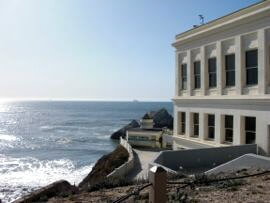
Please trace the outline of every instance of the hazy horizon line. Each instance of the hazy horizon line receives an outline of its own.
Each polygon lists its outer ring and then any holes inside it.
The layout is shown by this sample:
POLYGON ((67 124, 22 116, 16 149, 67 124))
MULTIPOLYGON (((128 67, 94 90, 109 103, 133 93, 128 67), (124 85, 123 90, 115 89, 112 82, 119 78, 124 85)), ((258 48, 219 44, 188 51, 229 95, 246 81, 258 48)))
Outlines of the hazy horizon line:
POLYGON ((158 100, 152 99, 88 99, 76 98, 72 99, 60 98, 53 98, 55 99, 49 98, 0 98, 0 102, 8 102, 25 101, 60 101, 58 102, 65 101, 72 101, 77 102, 75 101, 81 102, 79 101, 92 102, 173 102, 170 100, 166 100, 162 99, 158 100))

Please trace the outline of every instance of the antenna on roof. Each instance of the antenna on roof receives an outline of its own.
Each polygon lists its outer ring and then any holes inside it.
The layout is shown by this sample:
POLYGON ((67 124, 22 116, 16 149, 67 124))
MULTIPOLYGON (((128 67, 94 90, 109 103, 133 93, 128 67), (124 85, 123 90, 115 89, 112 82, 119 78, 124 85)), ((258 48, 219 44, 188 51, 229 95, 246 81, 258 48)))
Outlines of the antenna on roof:
POLYGON ((200 14, 201 15, 198 15, 200 19, 200 24, 203 25, 204 23, 204 16, 200 14))

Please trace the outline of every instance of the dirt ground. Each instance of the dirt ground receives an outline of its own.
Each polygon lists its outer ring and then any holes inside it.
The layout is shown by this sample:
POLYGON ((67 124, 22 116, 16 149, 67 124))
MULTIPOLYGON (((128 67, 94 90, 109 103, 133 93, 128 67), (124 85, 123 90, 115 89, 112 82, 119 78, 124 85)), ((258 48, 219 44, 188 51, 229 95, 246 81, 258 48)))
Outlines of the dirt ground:
MULTIPOLYGON (((270 202, 270 173, 268 173, 263 175, 236 180, 224 181, 207 185, 204 184, 200 185, 195 185, 192 187, 188 187, 184 189, 179 189, 180 185, 167 185, 168 202, 198 202, 202 203, 211 202, 218 203, 223 202, 227 203, 240 202, 258 202, 256 203, 270 202)), ((107 189, 103 189, 93 192, 85 192, 67 197, 63 198, 52 198, 47 202, 54 203, 62 202, 69 203, 103 202, 111 202, 131 192, 136 188, 140 187, 142 185, 134 185, 130 186, 107 189)), ((256 169, 252 169, 248 170, 242 170, 237 173, 219 174, 218 177, 208 177, 211 178, 217 178, 232 177, 258 173, 263 171, 256 169)), ((148 202, 148 194, 149 188, 145 188, 136 198, 130 198, 123 202, 148 202)), ((183 179, 175 179, 171 181, 190 181, 195 179, 193 178, 187 178, 183 179)))

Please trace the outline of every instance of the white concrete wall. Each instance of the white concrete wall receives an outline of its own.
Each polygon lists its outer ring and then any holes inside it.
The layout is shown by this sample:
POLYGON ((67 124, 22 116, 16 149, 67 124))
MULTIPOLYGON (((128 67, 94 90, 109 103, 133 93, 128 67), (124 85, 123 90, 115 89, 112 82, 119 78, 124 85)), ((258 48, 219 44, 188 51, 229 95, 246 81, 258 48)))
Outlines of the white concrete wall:
POLYGON ((107 178, 112 177, 120 177, 126 175, 129 171, 133 169, 134 165, 134 159, 133 152, 132 148, 126 140, 121 137, 120 138, 120 144, 128 151, 129 155, 128 161, 117 168, 112 172, 108 175, 107 174, 107 178))
MULTIPOLYGON (((258 144, 259 152, 263 154, 270 154, 270 146, 268 126, 270 126, 270 103, 253 105, 247 105, 241 104, 241 100, 235 101, 230 103, 226 105, 226 101, 221 102, 211 101, 217 104, 211 104, 206 100, 198 100, 197 103, 193 100, 192 104, 188 103, 175 104, 175 112, 186 112, 186 114, 193 113, 199 113, 199 138, 194 138, 190 136, 192 134, 180 135, 176 132, 175 136, 186 138, 193 141, 214 146, 225 146, 224 139, 225 134, 224 121, 224 115, 232 115, 234 120, 233 125, 233 145, 245 144, 244 119, 246 116, 251 117, 256 117, 256 144, 258 144), (215 140, 211 141, 207 139, 207 114, 215 114, 215 140)), ((188 118, 186 121, 186 128, 189 128, 190 124, 188 118)), ((177 149, 177 146, 173 147, 177 149)), ((178 119, 176 117, 176 122, 178 119)))
POLYGON ((182 45, 176 48, 176 84, 176 92, 175 99, 182 97, 207 96, 221 96, 254 95, 263 95, 268 98, 270 98, 270 75, 269 67, 270 47, 269 43, 270 37, 270 13, 269 16, 263 18, 258 21, 248 22, 242 25, 233 28, 224 32, 220 33, 218 31, 214 34, 202 38, 182 45), (258 49, 258 84, 250 87, 245 85, 246 84, 245 59, 245 52, 253 49, 258 49), (225 88, 225 68, 224 59, 225 55, 235 53, 236 69, 236 83, 235 87, 225 88), (217 61, 217 87, 209 89, 208 86, 208 76, 207 63, 209 58, 216 57, 217 61), (201 89, 194 90, 193 63, 199 60, 201 61, 201 89), (188 67, 187 74, 187 90, 182 90, 181 83, 181 64, 186 63, 188 67))

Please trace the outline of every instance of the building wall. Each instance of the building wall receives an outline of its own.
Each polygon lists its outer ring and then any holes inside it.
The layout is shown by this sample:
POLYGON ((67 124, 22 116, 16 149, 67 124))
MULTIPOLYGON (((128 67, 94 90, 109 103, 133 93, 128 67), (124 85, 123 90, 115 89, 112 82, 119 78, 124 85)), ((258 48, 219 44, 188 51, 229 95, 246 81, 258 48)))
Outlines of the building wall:
MULTIPOLYGON (((174 108, 174 137, 179 136, 191 140, 208 144, 212 146, 219 146, 228 145, 224 140, 224 115, 233 115, 233 145, 245 144, 244 127, 244 120, 246 116, 256 117, 256 141, 262 154, 270 154, 270 137, 269 133, 270 117, 270 2, 266 1, 264 7, 254 11, 254 15, 247 16, 242 16, 240 20, 234 21, 214 30, 188 37, 184 36, 182 41, 177 40, 174 44, 176 51, 176 64, 174 108), (255 85, 246 85, 247 76, 246 75, 245 52, 251 50, 258 49, 258 83, 255 85), (235 86, 226 88, 225 55, 235 53, 235 86), (216 57, 216 80, 217 84, 215 88, 209 88, 208 71, 208 58, 216 57), (211 141, 207 140, 207 114, 215 114, 215 139, 211 141), (201 88, 197 89, 194 88, 194 61, 200 61, 201 65, 201 88), (193 113, 199 113, 199 138, 192 138, 193 129, 192 119, 193 113), (180 135, 179 130, 181 127, 179 117, 181 112, 186 112, 186 131, 185 135, 180 135), (184 91, 182 87, 181 68, 182 64, 187 64, 187 87, 184 91)), ((177 148, 176 141, 173 148, 177 148)))
POLYGON ((162 131, 157 132, 151 131, 136 131, 128 130, 127 133, 127 139, 129 143, 133 146, 137 146, 152 147, 161 147, 161 143, 159 141, 162 135, 162 131))
MULTIPOLYGON (((230 104, 226 104, 225 105, 226 101, 204 101, 200 100, 186 103, 175 104, 175 109, 174 113, 175 123, 177 127, 174 130, 174 137, 179 137, 188 139, 197 142, 214 146, 238 145, 245 144, 244 119, 246 117, 256 117, 256 144, 258 144, 259 149, 259 153, 264 154, 269 154, 270 152, 269 130, 270 122, 270 103, 268 103, 263 105, 257 101, 257 105, 243 104, 242 105, 241 100, 234 101, 230 101, 230 104), (225 142, 224 115, 233 115, 233 142, 230 144, 225 142), (215 139, 211 140, 207 139, 207 114, 215 114, 215 139), (191 116, 192 113, 199 113, 199 137, 197 138, 192 137, 192 128, 193 128, 191 116), (186 133, 181 135, 180 130, 179 122, 180 124, 179 112, 186 112, 186 133)), ((177 146, 177 142, 174 142, 173 148, 176 149, 180 146, 177 146)))
POLYGON ((270 73, 269 69, 270 47, 270 17, 263 19, 261 23, 256 21, 251 24, 247 24, 239 28, 239 27, 229 31, 215 34, 191 43, 181 45, 176 52, 176 97, 203 96, 221 96, 226 95, 226 96, 249 95, 264 95, 270 98, 269 94, 270 92, 270 73), (258 49, 259 83, 255 86, 249 87, 245 86, 245 51, 251 50, 253 49, 258 49), (236 83, 235 87, 227 88, 225 86, 225 77, 224 56, 231 53, 235 53, 236 71, 236 83), (207 73, 208 59, 215 56, 217 60, 217 88, 209 89, 207 73), (193 67, 193 63, 198 60, 201 61, 201 89, 194 89, 193 67), (188 68, 187 71, 187 90, 181 90, 181 70, 180 65, 186 63, 188 68), (232 31, 237 28, 238 32, 232 31), (258 26, 264 26, 262 28, 258 26))

